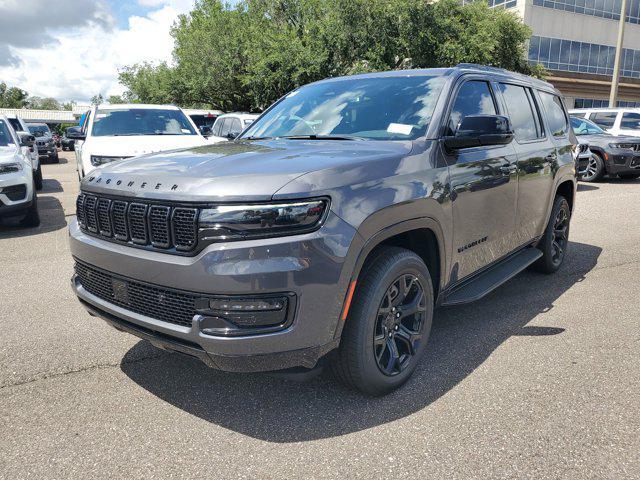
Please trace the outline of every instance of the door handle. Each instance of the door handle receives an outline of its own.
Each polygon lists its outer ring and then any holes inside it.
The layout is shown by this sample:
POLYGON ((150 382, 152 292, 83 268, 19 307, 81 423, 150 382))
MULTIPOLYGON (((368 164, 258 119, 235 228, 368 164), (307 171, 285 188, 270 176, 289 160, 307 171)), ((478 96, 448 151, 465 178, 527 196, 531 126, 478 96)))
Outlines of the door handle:
POLYGON ((516 172, 517 168, 518 167, 514 164, 509 164, 511 165, 506 165, 502 166, 499 168, 502 173, 506 175, 510 175, 512 173, 516 172))

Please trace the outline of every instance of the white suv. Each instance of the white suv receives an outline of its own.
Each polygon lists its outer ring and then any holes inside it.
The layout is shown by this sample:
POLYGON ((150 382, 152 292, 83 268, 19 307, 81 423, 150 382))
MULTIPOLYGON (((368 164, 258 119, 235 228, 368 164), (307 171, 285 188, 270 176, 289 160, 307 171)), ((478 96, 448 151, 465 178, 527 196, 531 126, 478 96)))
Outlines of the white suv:
POLYGON ((620 107, 618 108, 589 108, 575 109, 568 111, 572 115, 589 119, 612 135, 626 135, 640 137, 640 108, 626 108, 620 107))
POLYGON ((187 148, 210 144, 199 132, 192 120, 178 107, 166 105, 118 104, 93 106, 81 129, 67 133, 68 138, 76 140, 75 151, 79 178, 83 177, 95 168, 107 163, 114 161, 155 152, 187 148))
MULTIPOLYGON (((39 191, 42 187, 42 171, 37 146, 34 142, 34 145, 30 147, 22 147, 23 151, 29 158, 31 162, 36 186, 39 191)), ((17 134, 32 134, 28 126, 22 118, 14 114, 11 114, 7 116, 9 122, 17 134)))
POLYGON ((31 227, 39 226, 40 221, 37 206, 37 198, 31 161, 22 148, 32 146, 36 139, 32 135, 25 133, 18 135, 13 128, 7 117, 0 115, 0 218, 23 216, 21 225, 31 227))
POLYGON ((253 122, 260 115, 240 112, 233 113, 229 113, 218 116, 212 128, 212 134, 217 137, 221 137, 229 140, 233 140, 253 122))

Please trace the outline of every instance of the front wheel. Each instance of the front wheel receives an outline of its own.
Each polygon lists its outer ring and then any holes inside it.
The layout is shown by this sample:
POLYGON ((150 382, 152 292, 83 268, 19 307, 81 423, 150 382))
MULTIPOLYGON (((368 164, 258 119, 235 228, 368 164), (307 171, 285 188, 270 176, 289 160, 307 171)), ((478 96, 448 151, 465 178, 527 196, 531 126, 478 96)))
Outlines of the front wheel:
POLYGON ((376 396, 388 393, 404 384, 412 374, 424 353, 432 324, 434 300, 431 278, 427 267, 421 258, 412 251, 396 247, 383 247, 375 255, 373 260, 363 268, 344 328, 340 345, 332 359, 331 367, 336 377, 347 386, 368 395, 376 396))
POLYGON ((589 159, 585 171, 581 173, 580 180, 587 182, 595 182, 601 180, 605 173, 605 168, 603 159, 599 155, 594 153, 589 159))
POLYGON ((37 169, 33 174, 34 178, 34 182, 36 190, 40 190, 43 188, 43 184, 42 169, 40 162, 37 169))
POLYGON ((54 163, 59 163, 59 157, 57 152, 50 156, 50 158, 53 162, 54 163))
POLYGON ((562 264, 567 252, 571 212, 567 200, 562 196, 556 196, 549 221, 542 238, 536 247, 543 252, 543 256, 532 265, 533 269, 543 273, 553 273, 557 271, 562 264))
POLYGON ((38 227, 40 224, 40 218, 37 203, 37 194, 34 188, 33 194, 33 198, 32 203, 28 210, 26 214, 20 223, 20 226, 25 227, 38 227))

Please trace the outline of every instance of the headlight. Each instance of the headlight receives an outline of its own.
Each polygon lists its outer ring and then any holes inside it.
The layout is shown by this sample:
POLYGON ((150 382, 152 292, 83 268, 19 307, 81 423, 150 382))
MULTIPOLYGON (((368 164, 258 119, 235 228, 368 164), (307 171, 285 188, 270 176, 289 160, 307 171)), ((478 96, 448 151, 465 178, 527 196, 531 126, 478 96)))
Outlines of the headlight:
POLYGON ((291 235, 310 232, 318 228, 325 216, 328 206, 328 200, 324 199, 272 204, 240 205, 226 205, 200 211, 199 219, 200 237, 202 241, 228 241, 291 235))
POLYGON ((90 160, 92 165, 96 167, 104 164, 119 160, 121 160, 128 157, 106 156, 97 156, 91 155, 90 160))
POLYGON ((0 174, 13 173, 23 170, 23 165, 20 163, 10 163, 8 164, 0 164, 0 174))
POLYGON ((610 142, 609 147, 616 149, 635 150, 640 150, 640 144, 617 143, 611 143, 610 142))

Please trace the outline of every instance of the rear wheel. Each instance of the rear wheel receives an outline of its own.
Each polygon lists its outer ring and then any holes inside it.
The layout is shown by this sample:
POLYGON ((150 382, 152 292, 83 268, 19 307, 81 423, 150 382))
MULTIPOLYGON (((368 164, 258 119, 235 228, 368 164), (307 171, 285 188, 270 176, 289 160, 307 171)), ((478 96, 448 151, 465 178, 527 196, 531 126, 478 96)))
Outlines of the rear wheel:
POLYGON ((54 154, 50 156, 50 158, 53 162, 54 163, 59 163, 59 157, 57 152, 54 153, 54 154))
POLYGON ((428 269, 420 257, 410 250, 394 247, 384 247, 363 270, 343 332, 340 346, 334 354, 331 366, 336 377, 349 387, 374 396, 386 394, 404 384, 412 374, 424 353, 431 327, 433 312, 433 289, 428 269))
POLYGON ((580 179, 586 182, 595 182, 600 180, 604 176, 605 172, 605 168, 603 159, 597 154, 593 153, 589 159, 587 166, 584 172, 582 172, 580 179))
POLYGON ((635 179, 640 178, 640 173, 628 173, 626 174, 618 174, 618 177, 622 179, 635 179))
POLYGON ((554 273, 560 268, 567 252, 571 212, 567 200, 561 196, 556 196, 549 221, 542 238, 536 247, 543 252, 543 256, 533 264, 532 268, 543 273, 554 273))
POLYGON ((40 162, 37 169, 33 174, 35 187, 37 190, 41 190, 43 187, 42 168, 40 162))

